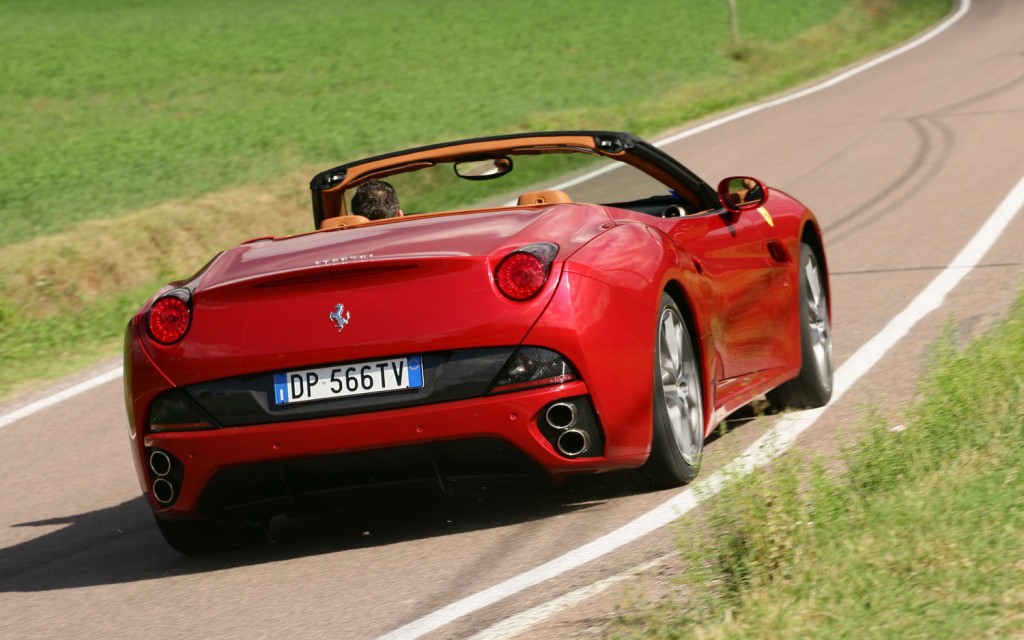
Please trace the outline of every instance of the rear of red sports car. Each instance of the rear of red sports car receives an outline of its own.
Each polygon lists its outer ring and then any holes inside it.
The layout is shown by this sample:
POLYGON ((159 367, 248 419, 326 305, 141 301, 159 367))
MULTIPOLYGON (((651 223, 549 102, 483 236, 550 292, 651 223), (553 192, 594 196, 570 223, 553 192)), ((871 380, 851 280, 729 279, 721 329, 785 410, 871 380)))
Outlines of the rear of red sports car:
POLYGON ((642 465, 649 447, 653 309, 639 308, 634 298, 573 264, 573 255, 615 226, 602 206, 562 205, 424 217, 244 244, 220 255, 192 279, 162 291, 131 320, 126 339, 126 393, 139 479, 159 518, 251 519, 294 510, 314 509, 336 491, 367 485, 524 475, 560 475, 642 465))
POLYGON ((481 138, 413 149, 342 165, 316 175, 311 184, 315 233, 255 240, 222 253, 193 277, 160 290, 129 322, 125 347, 126 400, 137 473, 166 540, 185 553, 222 549, 258 539, 273 514, 316 511, 354 489, 428 482, 450 492, 459 482, 514 478, 547 478, 642 466, 654 486, 678 486, 696 477, 707 429, 760 393, 775 393, 780 406, 821 406, 831 394, 832 360, 824 257, 813 215, 798 202, 750 177, 725 178, 717 191, 661 150, 629 134, 610 132, 555 132, 481 138), (527 179, 496 180, 548 154, 575 154, 617 165, 591 173, 602 177, 583 189, 518 192, 527 179), (413 202, 431 189, 460 198, 439 212, 370 221, 352 194, 383 179, 405 181, 396 191, 413 202), (485 202, 498 204, 460 211, 459 202, 485 202))

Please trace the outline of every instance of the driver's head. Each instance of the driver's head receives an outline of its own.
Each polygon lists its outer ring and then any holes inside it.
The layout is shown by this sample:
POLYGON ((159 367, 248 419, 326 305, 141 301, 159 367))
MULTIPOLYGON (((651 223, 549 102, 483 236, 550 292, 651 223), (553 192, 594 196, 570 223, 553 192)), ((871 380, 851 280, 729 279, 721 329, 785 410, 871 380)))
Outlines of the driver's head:
POLYGON ((397 195, 393 187, 387 182, 376 180, 371 180, 359 186, 351 202, 352 214, 362 215, 372 220, 402 216, 397 195))

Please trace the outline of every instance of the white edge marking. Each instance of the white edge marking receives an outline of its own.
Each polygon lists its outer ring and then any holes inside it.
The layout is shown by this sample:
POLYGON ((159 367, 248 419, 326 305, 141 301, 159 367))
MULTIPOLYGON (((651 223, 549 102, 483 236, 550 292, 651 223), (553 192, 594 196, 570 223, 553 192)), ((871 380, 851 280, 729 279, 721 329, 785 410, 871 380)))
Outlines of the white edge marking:
POLYGON ((567 608, 601 593, 620 582, 651 569, 677 555, 673 553, 664 555, 620 573, 582 587, 502 621, 472 636, 467 640, 508 640, 526 631, 539 622, 567 608))
POLYGON ((122 367, 118 367, 63 390, 47 398, 32 403, 0 417, 0 429, 23 418, 27 417, 39 411, 57 404, 122 376, 122 367))
POLYGON ((794 101, 834 86, 920 46, 941 34, 952 26, 968 13, 971 6, 971 0, 961 0, 958 9, 939 25, 917 38, 899 47, 819 83, 773 100, 750 107, 672 135, 655 142, 655 146, 668 145, 683 139, 694 136, 725 124, 774 107, 794 101))

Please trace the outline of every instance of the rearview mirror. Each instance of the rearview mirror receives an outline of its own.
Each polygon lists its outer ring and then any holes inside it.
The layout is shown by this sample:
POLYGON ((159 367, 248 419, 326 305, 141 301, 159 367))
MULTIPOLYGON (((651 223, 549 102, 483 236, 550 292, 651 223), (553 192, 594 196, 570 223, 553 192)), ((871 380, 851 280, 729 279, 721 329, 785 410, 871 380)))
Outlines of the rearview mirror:
POLYGON ((718 184, 718 194, 721 204, 729 211, 739 211, 758 207, 764 203, 766 193, 764 185, 757 179, 745 176, 725 178, 718 184))
POLYGON ((462 178, 470 180, 487 180, 497 178, 506 174, 512 170, 513 166, 511 158, 507 157, 500 157, 496 158, 486 158, 456 162, 454 166, 455 173, 462 178))

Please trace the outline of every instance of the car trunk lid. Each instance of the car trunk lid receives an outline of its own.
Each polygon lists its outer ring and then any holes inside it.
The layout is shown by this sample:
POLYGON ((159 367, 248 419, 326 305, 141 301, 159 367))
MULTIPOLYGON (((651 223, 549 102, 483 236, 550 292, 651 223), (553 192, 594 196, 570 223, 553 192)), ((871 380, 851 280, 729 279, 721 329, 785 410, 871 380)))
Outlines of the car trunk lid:
POLYGON ((564 260, 611 224, 599 206, 560 205, 546 209, 523 209, 430 216, 273 240, 253 241, 226 252, 197 277, 193 298, 193 325, 185 339, 171 347, 149 346, 167 376, 177 385, 240 375, 445 350, 517 345, 540 316, 557 285, 564 260), (514 302, 504 297, 493 285, 493 270, 503 257, 531 242, 558 243, 559 251, 542 292, 525 302, 514 302))

